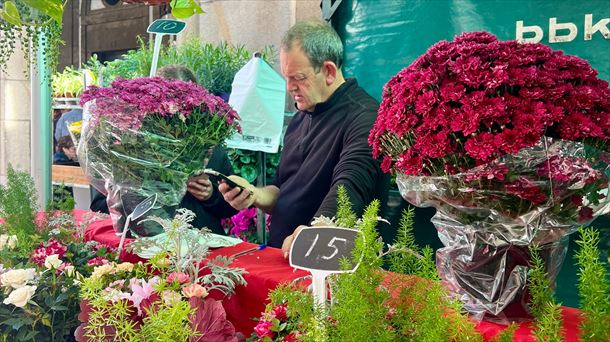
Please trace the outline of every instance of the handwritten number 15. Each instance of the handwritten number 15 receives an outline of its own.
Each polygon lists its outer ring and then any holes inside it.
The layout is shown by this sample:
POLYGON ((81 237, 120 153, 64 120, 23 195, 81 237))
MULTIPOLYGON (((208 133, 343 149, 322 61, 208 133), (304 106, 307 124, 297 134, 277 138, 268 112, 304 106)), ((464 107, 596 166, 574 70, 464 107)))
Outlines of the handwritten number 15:
MULTIPOLYGON (((329 256, 321 255, 322 259, 327 260, 329 260, 333 258, 337 255, 339 251, 335 243, 337 241, 343 242, 345 245, 348 241, 344 238, 334 237, 329 241, 330 242, 326 245, 334 250, 333 251, 329 256)), ((316 245, 319 238, 319 234, 316 234, 316 236, 312 244, 305 255, 305 257, 309 257, 315 246, 316 245)))

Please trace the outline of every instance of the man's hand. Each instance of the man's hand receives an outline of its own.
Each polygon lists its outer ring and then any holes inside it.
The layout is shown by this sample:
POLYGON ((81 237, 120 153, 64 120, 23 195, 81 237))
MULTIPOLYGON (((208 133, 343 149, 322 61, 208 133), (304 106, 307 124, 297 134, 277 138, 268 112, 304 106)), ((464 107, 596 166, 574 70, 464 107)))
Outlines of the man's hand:
POLYGON ((255 201, 256 197, 256 188, 243 178, 235 175, 228 176, 228 178, 235 182, 239 187, 232 188, 227 184, 223 182, 220 183, 218 187, 219 192, 222 194, 226 202, 230 204, 231 206, 237 210, 242 210, 247 208, 253 205, 255 201))
POLYGON ((304 225, 301 225, 297 227, 293 233, 285 238, 282 245, 282 251, 285 259, 287 259, 290 253, 292 242, 294 238, 302 229, 308 227, 304 225))
POLYGON ((193 195, 197 199, 200 201, 205 201, 209 199, 212 195, 213 191, 212 184, 207 175, 203 174, 193 177, 189 178, 187 182, 187 191, 193 195))

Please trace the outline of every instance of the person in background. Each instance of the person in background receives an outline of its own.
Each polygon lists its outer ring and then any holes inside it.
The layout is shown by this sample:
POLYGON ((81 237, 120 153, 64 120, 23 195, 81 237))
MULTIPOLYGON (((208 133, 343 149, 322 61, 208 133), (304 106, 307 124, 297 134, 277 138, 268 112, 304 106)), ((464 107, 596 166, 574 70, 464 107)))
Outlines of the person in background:
POLYGON ((379 104, 360 87, 355 79, 344 79, 341 69, 343 54, 343 46, 340 38, 333 28, 321 21, 298 22, 286 32, 281 42, 280 57, 281 71, 287 82, 287 88, 295 100, 298 111, 288 125, 284 139, 284 146, 274 183, 264 188, 256 188, 235 176, 230 177, 249 191, 229 187, 227 183, 220 183, 219 189, 226 201, 239 210, 253 205, 273 215, 268 245, 282 248, 286 258, 294 236, 301 227, 311 224, 313 218, 320 216, 332 217, 336 215, 338 186, 345 186, 355 212, 361 214, 366 206, 374 199, 380 199, 385 206, 389 178, 380 170, 380 162, 372 157, 372 151, 368 143, 368 135, 375 121, 379 104))
POLYGON ((68 136, 69 138, 70 134, 68 128, 69 125, 75 122, 82 120, 82 109, 78 108, 79 109, 73 109, 62 114, 58 121, 56 123, 55 128, 54 137, 58 142, 61 137, 68 136))
MULTIPOLYGON (((223 199, 222 195, 218 192, 217 187, 212 185, 211 181, 207 175, 203 174, 189 178, 187 182, 187 192, 180 203, 178 207, 189 209, 195 213, 195 219, 191 224, 196 228, 206 227, 216 234, 227 235, 220 222, 221 219, 231 217, 238 212, 233 208, 223 199)), ((196 78, 191 70, 181 65, 171 64, 160 68, 157 72, 157 76, 169 79, 188 81, 197 83, 196 78)), ((233 174, 233 170, 228 156, 225 150, 221 147, 215 147, 209 158, 206 168, 210 168, 225 174, 233 174)), ((105 197, 102 193, 97 193, 92 201, 90 210, 107 213, 109 212, 105 197)))
POLYGON ((70 136, 62 136, 58 141, 57 146, 57 150, 53 156, 53 164, 79 166, 77 159, 76 153, 76 149, 72 140, 70 136))

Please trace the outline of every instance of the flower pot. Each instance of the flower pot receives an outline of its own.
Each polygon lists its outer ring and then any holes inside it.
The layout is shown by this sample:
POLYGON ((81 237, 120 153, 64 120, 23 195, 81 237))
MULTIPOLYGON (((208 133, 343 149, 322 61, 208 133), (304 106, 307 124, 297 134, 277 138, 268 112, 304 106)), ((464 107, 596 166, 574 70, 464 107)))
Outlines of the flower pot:
POLYGON ((444 246, 437 251, 437 268, 440 276, 450 293, 460 299, 468 311, 476 318, 505 323, 529 319, 528 309, 529 295, 527 288, 528 266, 531 260, 530 246, 538 246, 550 281, 553 286, 566 254, 569 235, 598 216, 610 211, 610 201, 606 195, 608 188, 608 156, 606 152, 596 151, 576 142, 545 138, 533 147, 524 149, 513 155, 506 156, 459 174, 435 177, 398 174, 397 183, 402 196, 413 205, 438 209, 432 221, 444 246), (499 177, 499 169, 507 172, 499 177))

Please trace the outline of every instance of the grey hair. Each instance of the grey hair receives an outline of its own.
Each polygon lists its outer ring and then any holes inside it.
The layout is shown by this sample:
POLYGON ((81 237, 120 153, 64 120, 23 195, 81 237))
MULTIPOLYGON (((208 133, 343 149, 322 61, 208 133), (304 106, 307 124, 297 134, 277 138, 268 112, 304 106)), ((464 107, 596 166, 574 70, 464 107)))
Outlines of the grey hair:
POLYGON ((330 61, 336 64, 337 68, 341 68, 343 57, 343 44, 338 34, 330 25, 325 22, 317 20, 311 21, 302 21, 297 23, 288 30, 282 39, 281 44, 282 49, 287 50, 291 50, 296 44, 300 46, 314 68, 318 70, 322 67, 325 61, 330 61))

